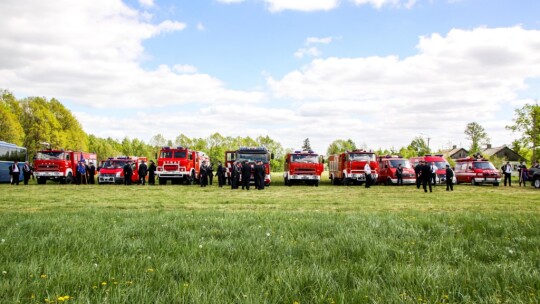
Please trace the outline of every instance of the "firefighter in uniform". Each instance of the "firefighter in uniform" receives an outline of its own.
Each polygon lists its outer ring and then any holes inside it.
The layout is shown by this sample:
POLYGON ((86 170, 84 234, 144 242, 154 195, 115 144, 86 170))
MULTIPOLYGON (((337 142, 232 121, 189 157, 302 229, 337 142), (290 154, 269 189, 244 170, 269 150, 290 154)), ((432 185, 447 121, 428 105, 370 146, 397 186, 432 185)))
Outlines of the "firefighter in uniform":
POLYGON ((264 190, 265 186, 265 167, 261 160, 260 162, 259 160, 259 177, 260 179, 259 186, 258 190, 264 190))
POLYGON ((148 172, 149 176, 148 181, 149 185, 155 185, 155 173, 157 169, 155 164, 153 160, 150 160, 150 165, 148 169, 148 172))
POLYGON ((90 161, 90 166, 88 168, 87 172, 89 177, 88 178, 88 183, 91 184, 95 184, 95 178, 96 168, 92 161, 91 163, 90 161))
POLYGON ((421 171, 422 182, 423 186, 424 192, 427 192, 427 187, 429 184, 429 192, 432 192, 432 166, 428 164, 425 162, 423 162, 423 165, 421 171))
POLYGON ((246 161, 244 161, 244 163, 242 166, 241 172, 242 176, 242 190, 244 190, 244 188, 249 191, 250 185, 251 169, 251 165, 246 161))
POLYGON ((206 167, 206 168, 208 180, 208 184, 211 185, 212 185, 213 181, 213 167, 209 160, 206 167))
POLYGON ((422 169, 423 161, 421 161, 417 163, 417 164, 414 168, 416 180, 416 185, 417 189, 420 189, 420 186, 422 181, 421 174, 422 169))
POLYGON ((260 179, 261 181, 260 174, 260 167, 261 167, 258 161, 256 162, 255 163, 254 168, 253 173, 254 171, 254 180, 255 188, 258 189, 260 188, 260 179))
POLYGON ((148 168, 144 161, 141 161, 141 164, 139 165, 138 172, 139 180, 139 184, 144 185, 145 185, 146 177, 148 170, 148 168))
POLYGON ((127 185, 131 185, 132 183, 133 168, 132 167, 131 161, 128 161, 124 167, 123 166, 124 180, 124 184, 127 185))
POLYGON ((12 165, 11 164, 9 169, 9 173, 11 176, 11 185, 15 185, 13 184, 19 185, 20 175, 21 172, 20 171, 18 166, 18 162, 16 159, 12 165))
POLYGON ((26 162, 25 163, 22 169, 23 171, 23 175, 24 185, 28 185, 28 182, 32 174, 32 169, 29 164, 30 163, 26 162))
POLYGON ((451 169, 449 165, 446 165, 446 191, 453 191, 453 181, 454 173, 452 169, 451 169))
POLYGON ((218 186, 221 187, 224 185, 224 168, 221 162, 219 160, 218 165, 216 175, 218 179, 218 186))
POLYGON ((206 187, 208 183, 207 168, 206 161, 203 161, 200 168, 200 186, 202 187, 206 187))

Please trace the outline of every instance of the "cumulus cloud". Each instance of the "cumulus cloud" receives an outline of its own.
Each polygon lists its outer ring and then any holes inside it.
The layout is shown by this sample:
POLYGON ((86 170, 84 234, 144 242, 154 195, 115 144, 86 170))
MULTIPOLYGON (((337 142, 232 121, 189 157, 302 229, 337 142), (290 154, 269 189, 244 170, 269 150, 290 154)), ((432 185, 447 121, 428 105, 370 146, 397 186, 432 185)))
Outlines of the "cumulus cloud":
POLYGON ((154 0, 139 0, 139 4, 142 6, 146 7, 150 7, 154 6, 154 0))
POLYGON ((383 6, 387 6, 397 8, 404 7, 409 9, 413 7, 416 3, 418 1, 414 0, 350 0, 357 5, 363 5, 368 4, 378 9, 382 8, 383 6))
POLYGON ((278 12, 286 10, 307 11, 318 11, 322 10, 327 11, 336 8, 339 4, 339 0, 297 0, 293 1, 287 0, 263 0, 267 3, 268 9, 272 12, 278 12))
POLYGON ((321 38, 315 37, 310 37, 306 39, 306 45, 315 44, 328 44, 332 42, 333 38, 331 37, 325 37, 321 38))
POLYGON ((145 14, 127 6, 120 0, 77 1, 61 0, 47 3, 37 0, 22 1, 7 0, 0 2, 0 10, 5 14, 0 20, 2 35, 0 42, 0 82, 2 86, 23 95, 49 96, 93 107, 129 106, 133 107, 160 106, 198 102, 204 103, 257 102, 264 98, 263 93, 228 90, 222 81, 209 75, 196 73, 196 69, 179 66, 171 67, 163 65, 153 70, 145 70, 140 66, 145 57, 143 41, 161 34, 180 31, 187 27, 183 22, 167 20, 151 24, 145 14))
MULTIPOLYGON (((497 120, 496 116, 502 105, 516 100, 520 91, 527 88, 525 79, 540 77, 540 31, 526 30, 520 27, 505 28, 477 28, 473 30, 453 29, 444 36, 437 34, 421 37, 417 46, 418 54, 404 58, 393 56, 380 57, 336 58, 316 59, 301 69, 289 72, 280 79, 267 78, 268 85, 276 98, 295 100, 299 105, 298 114, 313 117, 325 117, 334 124, 336 118, 342 119, 349 118, 358 123, 363 123, 380 130, 393 129, 392 139, 396 142, 405 135, 408 140, 422 128, 443 136, 462 138, 463 128, 469 121, 482 121, 489 123, 497 120)), ((502 130, 506 123, 498 121, 502 130)), ((366 139, 374 136, 367 132, 366 139)))
POLYGON ((318 48, 314 47, 309 47, 311 48, 301 48, 297 50, 294 54, 295 57, 298 58, 302 58, 305 56, 318 57, 322 54, 320 50, 318 48))

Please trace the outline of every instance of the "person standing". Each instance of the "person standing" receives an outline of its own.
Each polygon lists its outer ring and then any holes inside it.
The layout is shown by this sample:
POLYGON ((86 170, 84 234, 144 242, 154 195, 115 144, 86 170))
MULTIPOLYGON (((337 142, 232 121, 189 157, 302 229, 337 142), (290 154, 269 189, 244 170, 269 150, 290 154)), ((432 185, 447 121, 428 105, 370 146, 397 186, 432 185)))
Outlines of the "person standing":
POLYGON ((253 172, 254 174, 254 180, 255 188, 258 189, 260 188, 260 179, 261 181, 260 174, 260 166, 258 161, 256 162, 255 163, 253 172))
POLYGON ((422 166, 421 173, 422 181, 424 192, 427 192, 427 187, 429 184, 429 190, 430 194, 432 191, 432 187, 431 166, 424 162, 424 165, 422 166))
POLYGON ((260 166, 259 169, 260 170, 259 175, 260 179, 259 186, 258 190, 264 190, 265 186, 265 178, 266 172, 265 167, 262 161, 259 161, 260 166))
POLYGON ((208 179, 208 184, 211 185, 213 184, 213 175, 214 177, 213 171, 213 167, 209 160, 206 167, 208 179))
POLYGON ((88 168, 88 183, 91 184, 95 184, 95 178, 96 168, 92 161, 91 163, 90 161, 90 166, 88 168))
POLYGON ((453 181, 454 173, 453 171, 447 163, 446 168, 446 191, 453 191, 453 181))
POLYGON ((144 186, 146 182, 146 177, 148 170, 148 168, 143 159, 140 164, 138 170, 139 184, 144 186))
POLYGON ((124 165, 123 169, 124 179, 124 185, 130 185, 132 184, 132 180, 133 170, 131 161, 129 161, 124 165))
POLYGON ((371 169, 370 164, 369 166, 369 161, 367 161, 364 167, 364 171, 366 179, 365 186, 365 188, 370 188, 372 182, 371 169))
POLYGON ((244 163, 242 166, 241 172, 242 176, 242 190, 247 189, 245 190, 249 190, 250 186, 251 170, 252 169, 250 164, 246 161, 244 161, 244 163))
POLYGON ((421 176, 422 166, 423 161, 419 161, 415 167, 414 168, 416 180, 416 183, 417 189, 420 189, 420 187, 422 180, 421 176))
POLYGON ((511 179, 512 167, 508 160, 501 168, 504 175, 504 186, 507 186, 507 180, 508 182, 508 186, 512 187, 511 186, 511 179))
POLYGON ((437 171, 438 169, 436 165, 432 162, 431 161, 430 166, 431 174, 430 174, 432 181, 432 185, 435 186, 436 186, 437 180, 436 182, 437 175, 437 171))
POLYGON ((521 188, 521 185, 526 186, 526 181, 528 177, 527 173, 528 171, 526 165, 525 165, 522 160, 518 168, 519 178, 519 185, 521 188))
POLYGON ((18 167, 18 162, 16 159, 12 165, 11 164, 9 170, 11 177, 11 185, 19 185, 20 176, 21 172, 19 166, 18 167))
POLYGON ((218 185, 220 188, 223 187, 225 181, 224 180, 224 168, 221 162, 219 161, 218 160, 217 172, 216 170, 216 175, 218 179, 218 185))
POLYGON ((149 176, 148 181, 149 185, 155 185, 155 173, 157 169, 155 164, 153 160, 150 160, 150 165, 148 168, 148 174, 149 176))
POLYGON ((81 184, 87 184, 86 171, 86 164, 82 161, 80 161, 78 166, 77 169, 78 182, 79 186, 81 184))
POLYGON ((200 186, 202 187, 206 187, 208 183, 207 168, 206 163, 207 162, 203 161, 200 167, 200 172, 199 170, 200 178, 200 186))
POLYGON ((398 186, 402 186, 403 184, 403 168, 401 164, 398 164, 398 168, 397 166, 396 171, 397 184, 398 186))
POLYGON ((24 185, 28 185, 28 182, 32 174, 32 170, 27 160, 24 165, 22 171, 23 169, 23 175, 24 185))

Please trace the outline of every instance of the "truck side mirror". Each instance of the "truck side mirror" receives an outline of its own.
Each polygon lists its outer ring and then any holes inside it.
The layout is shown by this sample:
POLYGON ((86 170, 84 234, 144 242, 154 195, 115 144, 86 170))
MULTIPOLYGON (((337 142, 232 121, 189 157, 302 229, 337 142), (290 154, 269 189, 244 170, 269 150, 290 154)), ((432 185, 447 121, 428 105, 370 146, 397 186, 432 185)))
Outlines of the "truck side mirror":
POLYGON ((386 165, 383 167, 387 169, 388 167, 388 165, 386 165))
POLYGON ((274 153, 271 153, 271 158, 273 161, 274 157, 274 153))
POLYGON ((157 159, 158 158, 158 154, 156 153, 155 152, 155 157, 153 158, 157 159))
POLYGON ((288 163, 289 163, 289 159, 286 159, 285 162, 288 163))
POLYGON ((320 160, 321 164, 324 164, 325 162, 324 157, 321 156, 320 160))
POLYGON ((472 166, 469 166, 468 169, 471 170, 472 170, 472 166))

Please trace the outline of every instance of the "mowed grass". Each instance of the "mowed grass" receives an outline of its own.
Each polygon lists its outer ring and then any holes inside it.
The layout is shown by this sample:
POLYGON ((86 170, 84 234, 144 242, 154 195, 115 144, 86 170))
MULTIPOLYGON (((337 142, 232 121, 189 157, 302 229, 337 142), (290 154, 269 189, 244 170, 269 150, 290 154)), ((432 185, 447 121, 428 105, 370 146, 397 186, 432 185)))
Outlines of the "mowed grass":
POLYGON ((321 187, 301 186, 286 187, 275 173, 273 185, 263 191, 191 186, 82 186, 56 184, 20 186, 0 185, 0 303, 536 303, 540 302, 540 192, 529 186, 525 188, 457 185, 454 192, 446 192, 442 186, 435 187, 433 193, 424 193, 413 186, 396 187, 376 186, 371 188, 332 186, 325 180, 321 187))

